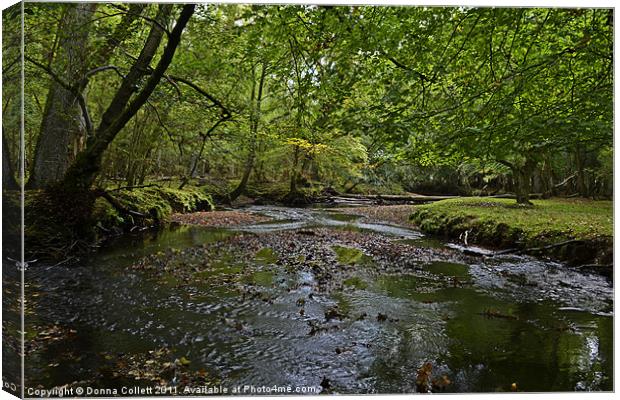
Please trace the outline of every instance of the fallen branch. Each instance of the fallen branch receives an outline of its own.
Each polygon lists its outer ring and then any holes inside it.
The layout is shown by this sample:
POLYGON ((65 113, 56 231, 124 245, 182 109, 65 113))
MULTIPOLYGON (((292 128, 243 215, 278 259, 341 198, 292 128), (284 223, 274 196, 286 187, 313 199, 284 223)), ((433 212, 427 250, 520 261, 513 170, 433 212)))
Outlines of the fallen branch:
POLYGON ((520 251, 521 250, 517 249, 511 248, 513 249, 508 249, 500 251, 499 251, 492 253, 492 256, 502 255, 506 254, 515 253, 520 251))
POLYGON ((101 197, 108 201, 112 206, 120 212, 127 215, 134 216, 142 218, 146 218, 148 216, 144 214, 130 209, 129 209, 120 203, 117 199, 110 195, 107 191, 101 189, 96 192, 97 196, 101 197))
POLYGON ((140 188, 153 187, 153 186, 157 187, 161 187, 161 186, 157 184, 152 183, 150 184, 145 185, 129 186, 121 187, 109 190, 108 192, 111 192, 125 190, 130 190, 140 188))
POLYGON ((489 318, 499 318, 515 320, 519 318, 517 317, 512 315, 506 314, 504 314, 498 311, 489 309, 477 314, 482 315, 489 318))
POLYGON ((559 188, 565 185, 570 181, 576 177, 576 175, 574 174, 565 179, 561 182, 553 186, 556 188, 559 188))
POLYGON ((509 249, 495 252, 490 255, 493 256, 508 254, 520 254, 534 252, 538 252, 564 246, 565 245, 577 243, 583 243, 586 241, 579 239, 574 239, 565 241, 544 246, 540 247, 535 247, 520 249, 509 249))
POLYGON ((574 239, 572 240, 568 240, 563 242, 552 244, 545 246, 534 248, 530 248, 522 250, 525 252, 537 252, 551 249, 564 246, 565 245, 577 243, 583 243, 586 241, 579 239, 574 239))
POLYGON ((347 194, 340 194, 337 196, 339 198, 361 200, 375 200, 398 201, 420 202, 435 201, 450 199, 457 198, 461 196, 437 196, 415 195, 369 195, 347 194))
MULTIPOLYGON (((486 197, 492 198, 509 199, 517 199, 516 195, 508 193, 507 194, 503 194, 487 196, 486 197)), ((532 193, 527 196, 531 199, 539 199, 543 198, 544 195, 541 193, 532 193)), ((485 197, 484 196, 480 196, 483 197, 485 197)))

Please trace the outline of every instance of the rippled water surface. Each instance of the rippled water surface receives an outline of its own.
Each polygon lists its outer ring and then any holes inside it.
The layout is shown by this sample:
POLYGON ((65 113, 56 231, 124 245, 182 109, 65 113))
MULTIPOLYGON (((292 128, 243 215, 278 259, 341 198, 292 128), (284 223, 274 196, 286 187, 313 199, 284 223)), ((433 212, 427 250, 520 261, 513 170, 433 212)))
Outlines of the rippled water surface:
POLYGON ((186 358, 193 370, 202 370, 224 385, 308 385, 339 393, 416 392, 416 372, 426 362, 432 363, 432 376, 444 380, 434 388, 450 392, 507 391, 514 382, 521 391, 612 390, 613 290, 611 282, 600 276, 578 272, 563 265, 519 256, 471 257, 412 230, 383 223, 373 223, 334 210, 255 207, 249 210, 273 217, 275 221, 230 229, 185 226, 122 237, 79 265, 30 265, 26 278, 36 295, 25 322, 34 330, 49 326, 62 326, 73 334, 29 355, 26 372, 28 385, 48 387, 85 380, 103 387, 124 384, 133 378, 115 376, 103 372, 106 357, 142 353, 163 348, 171 349, 171 359, 186 358))

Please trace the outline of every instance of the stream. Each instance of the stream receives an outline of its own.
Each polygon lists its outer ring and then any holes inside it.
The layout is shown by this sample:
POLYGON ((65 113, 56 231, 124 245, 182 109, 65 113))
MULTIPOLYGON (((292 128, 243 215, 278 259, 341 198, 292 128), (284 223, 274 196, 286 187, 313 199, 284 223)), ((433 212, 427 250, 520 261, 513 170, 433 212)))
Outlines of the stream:
POLYGON ((231 388, 238 385, 312 387, 328 393, 409 393, 419 391, 420 368, 429 365, 428 387, 434 391, 456 392, 613 390, 613 284, 606 278, 528 256, 473 257, 464 254, 448 242, 428 237, 414 230, 341 212, 338 208, 292 208, 255 205, 244 210, 273 218, 269 221, 227 229, 180 225, 159 230, 128 234, 108 243, 95 254, 75 265, 30 265, 26 273, 29 307, 26 315, 27 335, 26 386, 46 388, 68 384, 85 384, 100 388, 153 384, 180 385, 203 381, 231 388))

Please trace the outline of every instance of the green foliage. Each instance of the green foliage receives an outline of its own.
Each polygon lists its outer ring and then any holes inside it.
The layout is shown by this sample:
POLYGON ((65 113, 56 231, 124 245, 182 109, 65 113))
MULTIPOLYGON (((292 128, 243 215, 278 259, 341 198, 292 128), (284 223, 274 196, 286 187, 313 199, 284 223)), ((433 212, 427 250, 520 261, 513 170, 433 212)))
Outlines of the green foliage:
POLYGON ((358 289, 365 289, 368 287, 368 283, 358 277, 353 277, 346 279, 343 281, 344 285, 358 289))
MULTIPOLYGON (((123 180, 128 186, 140 185, 154 177, 190 180, 193 185, 208 182, 210 192, 227 195, 250 167, 248 190, 254 193, 273 192, 270 188, 327 186, 349 191, 415 191, 471 194, 516 191, 520 173, 534 183, 533 192, 610 196, 613 189, 611 180, 613 29, 611 9, 486 8, 337 6, 333 7, 208 4, 198 5, 166 75, 149 100, 118 135, 104 156, 100 187, 123 180), (574 175, 563 187, 553 187, 574 175)), ((144 11, 147 18, 137 18, 122 45, 114 49, 107 63, 119 68, 90 75, 86 98, 92 119, 99 122, 117 87, 141 50, 158 7, 149 5, 144 11)), ((57 42, 65 27, 59 25, 66 4, 31 3, 26 20, 26 55, 58 69, 57 42)), ((51 78, 46 72, 26 62, 25 108, 26 112, 27 164, 32 163, 51 78)), ((96 61, 124 15, 114 4, 100 4, 95 9, 85 56, 96 61)), ((3 91, 8 126, 16 126, 17 88, 8 84, 3 91)), ((5 135, 13 162, 16 166, 18 130, 10 129, 5 135)), ((6 17, 5 36, 11 39, 12 21, 6 17)), ((166 206, 156 205, 156 214, 165 215, 166 206)), ((20 69, 5 70, 8 81, 20 69)), ((15 55, 7 49, 7 60, 15 55)), ((187 208, 187 200, 177 205, 187 208)))
POLYGON ((112 229, 116 227, 121 227, 126 225, 124 224, 131 222, 127 220, 120 214, 118 210, 113 207, 108 201, 101 198, 98 198, 95 202, 93 209, 93 218, 96 222, 96 226, 100 228, 107 229, 112 229))

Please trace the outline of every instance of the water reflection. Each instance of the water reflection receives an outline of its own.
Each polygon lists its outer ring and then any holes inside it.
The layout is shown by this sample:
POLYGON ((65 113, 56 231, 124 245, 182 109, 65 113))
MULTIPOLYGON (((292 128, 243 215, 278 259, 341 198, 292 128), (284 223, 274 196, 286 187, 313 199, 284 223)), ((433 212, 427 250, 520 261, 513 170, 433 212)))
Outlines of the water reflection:
MULTIPOLYGON (((178 227, 119 238, 82 265, 31 268, 28 278, 37 289, 39 297, 27 321, 31 332, 51 325, 71 334, 28 356, 27 377, 29 385, 51 387, 89 378, 99 385, 122 385, 129 377, 115 376, 106 365, 108 354, 143 353, 162 347, 171 348, 175 357, 187 357, 193 369, 203 369, 228 385, 319 385, 326 376, 333 391, 344 393, 415 392, 416 372, 425 361, 433 365, 433 377, 446 377, 451 382, 442 389, 455 392, 507 391, 514 382, 521 391, 612 390, 613 343, 611 310, 613 287, 604 279, 568 270, 564 266, 525 258, 464 259, 456 252, 427 248, 436 261, 403 260, 408 264, 396 267, 390 259, 373 259, 366 250, 336 243, 327 244, 310 260, 274 246, 255 247, 247 257, 244 243, 204 260, 200 249, 213 248, 239 233, 228 229, 178 227), (175 260, 175 267, 192 272, 181 276, 166 272, 155 274, 127 267, 142 256, 156 254, 175 260), (343 281, 327 292, 318 290, 320 264, 327 262, 346 274, 331 277, 343 281), (294 266, 287 264, 287 259, 299 259, 294 266)), ((394 245, 411 247, 418 232, 376 227, 361 230, 372 241, 379 235, 388 236, 394 245), (393 241, 405 237, 407 242, 393 241)), ((330 215, 317 210, 273 210, 272 214, 301 223, 308 229, 330 215)), ((341 225, 359 220, 339 217, 324 226, 343 232, 341 225)), ((253 234, 263 237, 271 233, 259 230, 253 234)))

